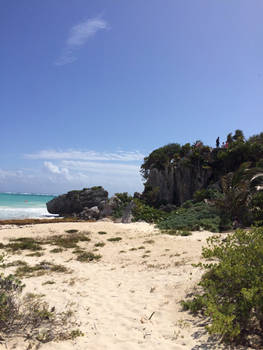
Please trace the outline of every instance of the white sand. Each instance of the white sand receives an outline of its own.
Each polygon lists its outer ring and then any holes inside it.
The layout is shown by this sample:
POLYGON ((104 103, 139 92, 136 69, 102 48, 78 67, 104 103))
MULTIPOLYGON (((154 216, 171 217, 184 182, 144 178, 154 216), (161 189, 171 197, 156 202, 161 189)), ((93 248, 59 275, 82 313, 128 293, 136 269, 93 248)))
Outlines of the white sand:
MULTIPOLYGON (((7 243, 10 238, 29 237, 44 237, 56 234, 64 234, 67 229, 77 229, 81 231, 90 231, 91 242, 81 242, 79 245, 88 251, 92 251, 96 242, 105 242, 106 246, 98 248, 98 252, 103 256, 99 262, 78 262, 71 248, 56 254, 48 252, 55 246, 46 246, 43 257, 27 257, 28 251, 24 251, 21 255, 9 255, 4 262, 23 260, 33 265, 44 260, 63 265, 71 269, 71 274, 50 273, 46 275, 24 279, 26 286, 25 291, 46 295, 42 298, 59 311, 69 308, 74 311, 79 324, 79 328, 85 335, 69 341, 41 344, 39 348, 45 350, 67 350, 71 349, 86 350, 138 350, 142 349, 153 350, 227 349, 228 348, 208 339, 202 320, 195 319, 186 312, 182 312, 179 303, 200 279, 201 271, 190 264, 200 262, 201 249, 212 232, 194 232, 192 236, 184 237, 169 236, 162 234, 151 225, 145 223, 119 224, 108 222, 98 222, 96 223, 62 223, 31 225, 22 227, 8 226, 0 226, 0 242, 7 243), (118 242, 110 242, 106 239, 118 236, 123 238, 118 242), (56 284, 41 285, 52 279, 56 284), (97 231, 106 231, 107 235, 99 235, 97 231), (138 249, 142 245, 146 249, 138 249), (151 239, 154 243, 147 243, 151 239)), ((29 342, 19 339, 15 339, 0 345, 0 349, 28 349, 29 342)), ((4 270, 5 275, 16 268, 12 267, 4 270)))

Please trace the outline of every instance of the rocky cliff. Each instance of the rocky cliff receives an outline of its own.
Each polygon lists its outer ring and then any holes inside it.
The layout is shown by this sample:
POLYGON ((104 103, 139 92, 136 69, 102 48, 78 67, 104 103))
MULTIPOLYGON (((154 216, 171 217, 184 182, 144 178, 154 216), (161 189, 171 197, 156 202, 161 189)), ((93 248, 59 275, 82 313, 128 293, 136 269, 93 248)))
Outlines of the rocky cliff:
POLYGON ((207 187, 212 179, 213 173, 212 168, 205 166, 200 161, 192 164, 187 164, 183 162, 180 162, 176 164, 170 164, 162 169, 151 168, 148 174, 147 180, 145 184, 145 189, 143 193, 143 197, 147 202, 158 206, 167 204, 180 205, 187 200, 192 199, 193 195, 196 191, 207 187))

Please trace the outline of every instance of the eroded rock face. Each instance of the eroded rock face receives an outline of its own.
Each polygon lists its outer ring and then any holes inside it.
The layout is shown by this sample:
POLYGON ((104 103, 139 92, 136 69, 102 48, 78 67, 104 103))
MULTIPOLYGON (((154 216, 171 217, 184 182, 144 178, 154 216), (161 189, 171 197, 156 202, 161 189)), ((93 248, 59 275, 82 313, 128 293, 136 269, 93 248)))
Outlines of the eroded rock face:
MULTIPOLYGON (((49 213, 54 214, 58 214, 62 216, 67 216, 75 214, 79 214, 84 211, 86 211, 91 208, 98 207, 99 212, 103 210, 105 206, 108 201, 108 192, 99 186, 97 187, 88 188, 78 191, 71 191, 65 194, 59 196, 53 199, 47 203, 47 209, 49 213)), ((93 210, 94 214, 96 212, 93 210)))
POLYGON ((144 192, 142 196, 149 202, 156 205, 163 205, 167 204, 180 205, 187 200, 192 199, 193 195, 196 191, 207 187, 213 174, 212 169, 203 166, 198 162, 192 166, 182 164, 174 165, 170 165, 163 170, 159 170, 155 168, 151 169, 146 183, 144 192), (152 199, 149 199, 150 195, 152 199))

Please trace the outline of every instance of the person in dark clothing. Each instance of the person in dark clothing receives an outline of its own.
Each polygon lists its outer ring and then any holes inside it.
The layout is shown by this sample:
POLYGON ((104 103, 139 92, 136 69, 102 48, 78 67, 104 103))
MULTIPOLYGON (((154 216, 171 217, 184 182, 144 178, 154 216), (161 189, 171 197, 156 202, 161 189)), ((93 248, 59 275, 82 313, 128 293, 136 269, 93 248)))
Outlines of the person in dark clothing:
POLYGON ((216 140, 216 146, 218 149, 220 145, 220 141, 219 136, 216 140))

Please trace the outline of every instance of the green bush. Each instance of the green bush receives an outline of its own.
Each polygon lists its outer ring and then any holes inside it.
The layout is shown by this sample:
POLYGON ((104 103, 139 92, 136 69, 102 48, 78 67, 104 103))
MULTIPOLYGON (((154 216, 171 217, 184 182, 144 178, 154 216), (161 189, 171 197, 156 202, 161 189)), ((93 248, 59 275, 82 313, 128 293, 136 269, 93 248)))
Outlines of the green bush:
POLYGON ((186 201, 184 205, 177 210, 171 213, 167 218, 163 220, 158 223, 158 227, 163 230, 196 230, 205 229, 214 232, 219 232, 220 218, 214 206, 204 203, 198 203, 194 204, 190 201, 186 201))
POLYGON ((128 194, 128 192, 124 192, 122 193, 115 193, 115 198, 116 196, 118 200, 116 208, 113 211, 112 216, 115 218, 121 218, 123 215, 124 210, 128 204, 132 201, 133 197, 128 194))
MULTIPOLYGON (((40 299, 40 296, 30 293, 21 298, 21 293, 24 287, 24 286, 20 280, 11 275, 4 277, 1 273, 0 278, 0 333, 1 341, 18 336, 28 338, 28 334, 33 341, 37 341, 45 343, 51 341, 55 341, 75 338, 77 334, 72 335, 70 331, 71 327, 76 325, 76 321, 71 320, 68 312, 57 313, 54 308, 50 308, 48 304, 40 299)), ((0 261, 2 262, 2 258, 0 255, 0 261)))
POLYGON ((254 228, 250 231, 238 230, 233 234, 222 240, 219 236, 208 239, 208 247, 203 249, 203 257, 213 261, 211 264, 200 264, 201 267, 207 270, 200 281, 201 292, 195 295, 193 299, 182 302, 184 309, 188 309, 195 314, 200 313, 205 317, 209 317, 210 323, 207 328, 210 333, 220 336, 223 340, 228 341, 243 342, 248 340, 254 334, 260 335, 263 342, 263 282, 262 278, 263 270, 263 228, 254 228))
POLYGON ((250 208, 252 213, 253 219, 253 221, 256 225, 261 226, 263 225, 263 191, 260 191, 254 195, 251 201, 250 208))
POLYGON ((135 202, 135 206, 133 210, 132 209, 133 218, 134 216, 133 221, 144 221, 150 223, 157 223, 165 219, 168 215, 168 214, 161 210, 157 209, 145 204, 136 198, 134 201, 135 202))

